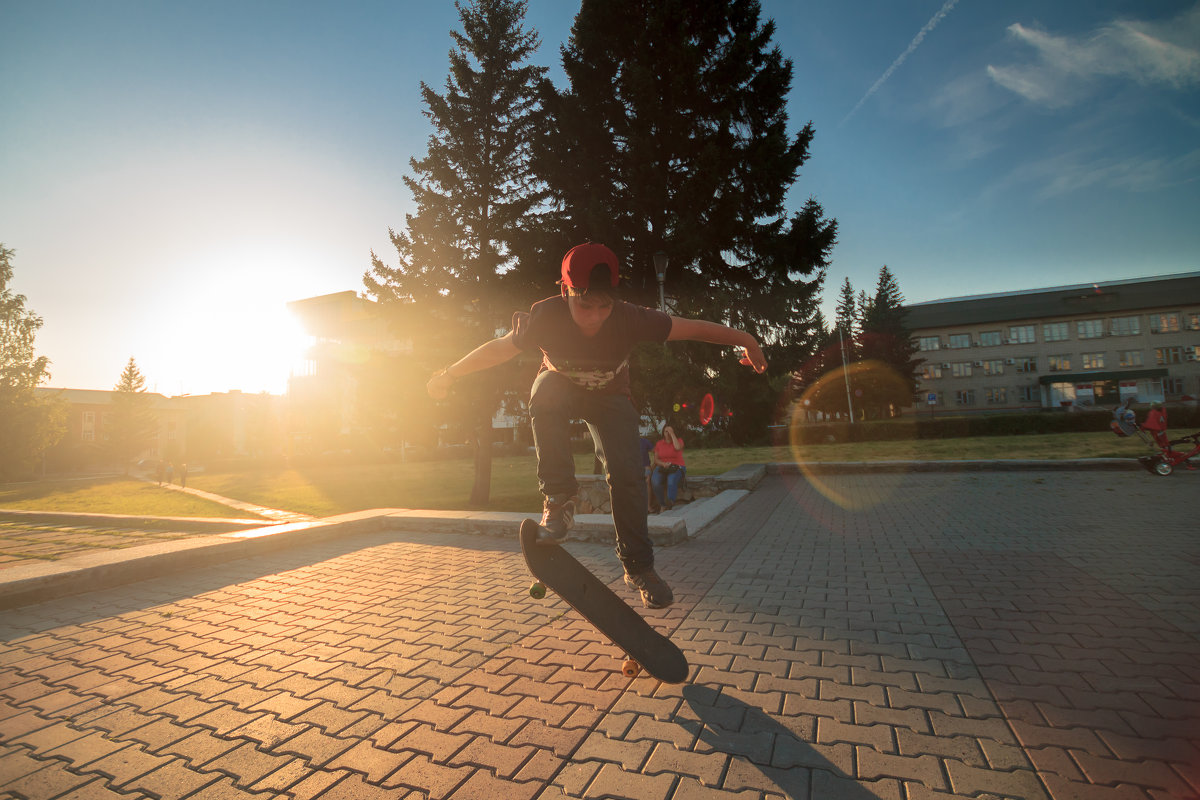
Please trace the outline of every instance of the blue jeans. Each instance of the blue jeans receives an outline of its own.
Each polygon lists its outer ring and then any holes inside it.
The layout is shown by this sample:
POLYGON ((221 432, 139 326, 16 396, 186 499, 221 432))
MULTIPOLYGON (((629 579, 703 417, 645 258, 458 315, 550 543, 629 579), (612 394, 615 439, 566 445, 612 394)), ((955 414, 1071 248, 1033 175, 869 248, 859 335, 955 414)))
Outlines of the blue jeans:
POLYGON ((652 568, 654 561, 647 523, 648 498, 641 453, 638 414, 628 396, 601 394, 581 388, 559 373, 545 370, 534 380, 530 400, 531 423, 538 462, 537 473, 542 495, 576 495, 578 491, 570 438, 570 421, 582 418, 590 430, 608 483, 616 538, 616 553, 628 573, 652 568))
POLYGON ((686 467, 680 467, 677 471, 668 473, 662 467, 655 467, 652 472, 651 477, 652 486, 660 507, 665 508, 667 503, 674 504, 677 496, 679 486, 686 472, 686 467), (666 497, 664 501, 664 483, 666 491, 666 497))

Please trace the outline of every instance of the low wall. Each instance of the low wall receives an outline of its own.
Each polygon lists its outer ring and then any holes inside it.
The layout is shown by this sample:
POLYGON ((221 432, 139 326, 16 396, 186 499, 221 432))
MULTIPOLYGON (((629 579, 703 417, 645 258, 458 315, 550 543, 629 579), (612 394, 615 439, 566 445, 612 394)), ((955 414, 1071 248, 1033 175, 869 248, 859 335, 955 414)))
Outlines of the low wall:
MULTIPOLYGON (((720 475, 687 476, 677 495, 677 502, 686 502, 713 497, 723 491, 731 489, 753 489, 766 473, 766 464, 746 464, 720 475)), ((603 475, 582 474, 576 476, 580 489, 576 513, 587 514, 611 514, 611 506, 608 486, 603 475)))

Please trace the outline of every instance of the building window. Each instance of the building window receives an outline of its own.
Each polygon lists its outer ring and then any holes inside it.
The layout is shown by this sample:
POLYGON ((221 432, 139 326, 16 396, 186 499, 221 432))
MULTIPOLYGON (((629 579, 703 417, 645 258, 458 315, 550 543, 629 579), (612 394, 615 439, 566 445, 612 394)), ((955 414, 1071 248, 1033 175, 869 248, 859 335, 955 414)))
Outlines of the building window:
POLYGON ((1184 355, 1185 353, 1185 360, 1190 361, 1196 361, 1200 360, 1200 345, 1195 345, 1185 348, 1184 355))
POLYGON ((983 371, 985 375, 1002 375, 1004 371, 1004 363, 1002 359, 983 361, 983 371))
POLYGON ((1166 312, 1149 315, 1151 334, 1168 333, 1176 333, 1180 331, 1180 316, 1179 312, 1166 312))
POLYGON ((1037 362, 1035 357, 1019 357, 1014 360, 1017 374, 1028 374, 1037 372, 1037 362))
POLYGON ((1000 346, 1003 342, 1001 333, 998 329, 997 331, 986 331, 979 334, 979 342, 980 346, 1000 346))
POLYGON ((942 377, 941 365, 927 363, 922 366, 921 378, 926 379, 937 379, 942 377))
POLYGON ((1007 403, 1007 391, 1005 387, 994 387, 985 389, 985 397, 986 403, 994 405, 1007 403))
POLYGON ((1080 320, 1076 322, 1077 338, 1082 339, 1101 338, 1104 334, 1104 320, 1100 319, 1092 320, 1080 320))
POLYGON ((949 349, 958 349, 969 348, 971 345, 971 338, 969 334, 953 334, 949 336, 949 349))
POLYGON ((1082 368, 1086 370, 1095 369, 1103 369, 1105 366, 1105 354, 1102 352, 1098 353, 1085 353, 1081 355, 1082 364, 1082 368))
POLYGON ((1010 326, 1008 330, 1008 344, 1023 343, 1031 343, 1035 342, 1035 330, 1033 325, 1025 325, 1021 326, 1010 326))
POLYGON ((1048 371, 1052 372, 1061 371, 1069 371, 1071 368, 1071 358, 1069 354, 1061 354, 1048 356, 1048 371))
POLYGON ((1118 352, 1118 362, 1120 367, 1136 367, 1143 366, 1143 353, 1139 350, 1125 350, 1118 352))
POLYGON ((954 377, 970 377, 972 374, 972 366, 971 362, 955 362, 951 364, 951 375, 954 377))
POLYGON ((1187 315, 1187 330, 1200 330, 1200 312, 1189 312, 1187 315))
POLYGON ((1026 386, 1020 387, 1018 391, 1018 395, 1021 402, 1039 402, 1040 399, 1037 385, 1026 386))
POLYGON ((1140 334, 1140 317, 1136 316, 1128 316, 1124 317, 1116 317, 1111 320, 1111 335, 1116 336, 1123 336, 1136 335, 1140 334))
POLYGON ((1163 377, 1162 383, 1164 394, 1173 395, 1178 395, 1182 394, 1184 390, 1183 379, 1178 377, 1163 377))
POLYGON ((956 405, 963 406, 970 406, 975 404, 975 389, 965 389, 955 391, 955 399, 956 405))
POLYGON ((935 351, 940 349, 940 337, 934 336, 928 336, 926 337, 920 337, 918 341, 918 346, 920 351, 935 351))
POLYGON ((1161 365, 1175 364, 1183 362, 1183 348, 1179 346, 1174 347, 1156 348, 1156 364, 1161 365))
POLYGON ((1058 341, 1063 341, 1069 339, 1069 325, 1065 322, 1047 323, 1043 325, 1043 340, 1047 342, 1058 341))

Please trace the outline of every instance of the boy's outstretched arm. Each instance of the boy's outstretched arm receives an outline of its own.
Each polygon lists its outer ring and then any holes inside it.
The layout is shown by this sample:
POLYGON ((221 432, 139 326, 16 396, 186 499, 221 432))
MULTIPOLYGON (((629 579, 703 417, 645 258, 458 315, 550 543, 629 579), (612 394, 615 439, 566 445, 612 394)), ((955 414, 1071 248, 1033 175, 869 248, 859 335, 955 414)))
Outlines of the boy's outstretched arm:
POLYGON ((757 373, 766 371, 767 363, 765 357, 757 341, 749 333, 717 323, 671 316, 672 326, 667 340, 692 340, 738 347, 742 349, 740 363, 752 366, 757 373))
POLYGON ((488 341, 448 367, 438 372, 426 384, 428 394, 435 399, 444 399, 455 379, 507 362, 520 353, 519 348, 512 342, 512 332, 504 336, 488 341))

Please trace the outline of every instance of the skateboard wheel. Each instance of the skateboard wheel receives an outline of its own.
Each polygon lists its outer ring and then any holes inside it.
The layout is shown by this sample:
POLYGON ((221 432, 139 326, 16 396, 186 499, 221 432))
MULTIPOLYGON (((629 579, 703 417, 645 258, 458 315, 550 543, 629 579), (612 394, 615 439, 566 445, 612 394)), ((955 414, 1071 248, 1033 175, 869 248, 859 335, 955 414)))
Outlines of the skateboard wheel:
POLYGON ((623 675, 630 678, 635 678, 641 673, 641 667, 639 663, 631 659, 623 661, 622 670, 623 675))
POLYGON ((529 588, 529 595, 535 599, 543 599, 546 595, 547 587, 539 581, 534 581, 529 588))

